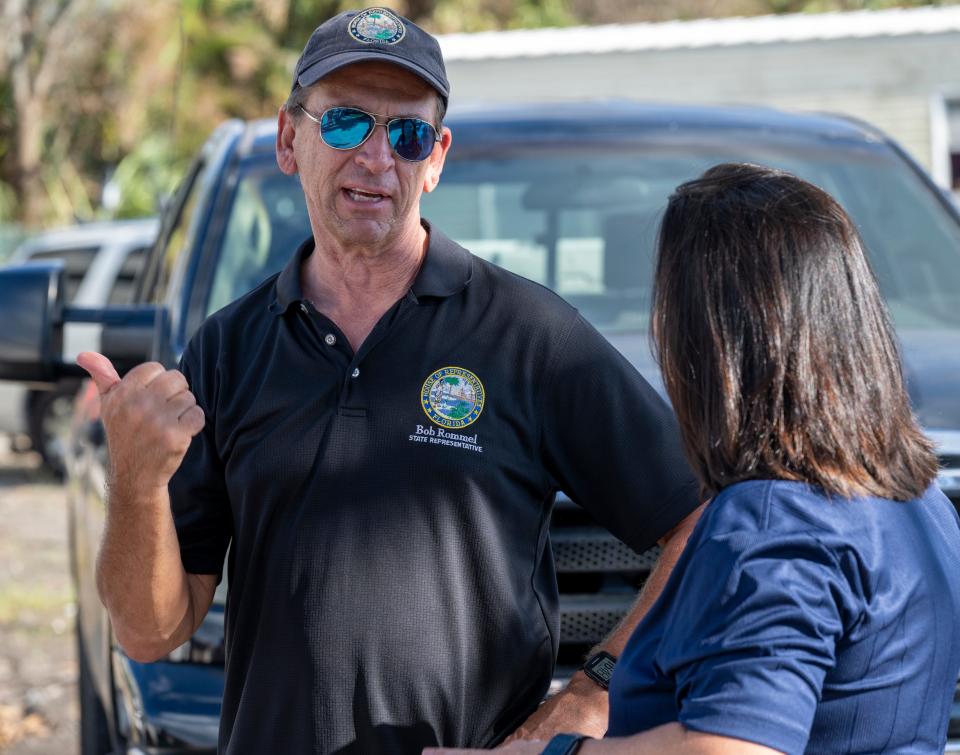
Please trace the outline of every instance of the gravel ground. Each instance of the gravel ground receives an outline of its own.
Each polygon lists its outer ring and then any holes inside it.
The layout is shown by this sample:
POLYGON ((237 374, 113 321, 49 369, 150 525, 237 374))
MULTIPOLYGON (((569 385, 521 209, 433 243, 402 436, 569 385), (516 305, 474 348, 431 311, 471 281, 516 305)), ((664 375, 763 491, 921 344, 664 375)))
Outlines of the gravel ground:
POLYGON ((35 454, 11 454, 5 440, 0 438, 0 751, 6 755, 75 755, 78 751, 77 666, 73 631, 76 606, 69 569, 65 499, 61 486, 42 470, 35 454))

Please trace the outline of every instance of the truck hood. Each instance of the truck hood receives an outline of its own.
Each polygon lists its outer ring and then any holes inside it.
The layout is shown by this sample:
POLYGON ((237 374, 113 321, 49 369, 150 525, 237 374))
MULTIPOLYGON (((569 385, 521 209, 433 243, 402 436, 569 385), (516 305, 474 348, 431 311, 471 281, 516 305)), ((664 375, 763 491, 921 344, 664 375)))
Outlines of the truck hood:
MULTIPOLYGON (((902 329, 898 331, 909 392, 914 409, 922 426, 938 444, 942 455, 960 456, 960 329, 902 329)), ((649 340, 646 333, 605 333, 606 337, 644 376, 659 393, 666 396, 658 368, 652 356, 649 340)))

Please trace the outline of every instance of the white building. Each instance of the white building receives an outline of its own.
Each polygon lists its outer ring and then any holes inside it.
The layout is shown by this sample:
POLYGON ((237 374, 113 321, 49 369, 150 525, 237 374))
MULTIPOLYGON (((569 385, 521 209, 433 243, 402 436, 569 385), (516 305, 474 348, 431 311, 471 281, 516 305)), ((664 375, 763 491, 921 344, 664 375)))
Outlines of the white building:
POLYGON ((448 35, 440 38, 455 101, 473 100, 506 101, 547 101, 590 98, 625 98, 664 102, 765 104, 791 110, 814 110, 848 114, 873 123, 901 143, 942 184, 960 191, 960 6, 757 17, 448 35))

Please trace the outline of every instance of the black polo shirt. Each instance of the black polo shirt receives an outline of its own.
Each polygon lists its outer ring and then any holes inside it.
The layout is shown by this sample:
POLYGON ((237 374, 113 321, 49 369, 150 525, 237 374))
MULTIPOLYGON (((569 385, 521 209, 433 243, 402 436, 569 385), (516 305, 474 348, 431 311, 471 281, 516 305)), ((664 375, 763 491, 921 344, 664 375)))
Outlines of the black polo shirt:
POLYGON ((570 306, 551 291, 475 257, 434 229, 424 264, 410 291, 385 314, 356 354, 336 325, 314 309, 302 294, 299 263, 313 252, 312 240, 301 247, 284 271, 208 319, 188 346, 181 365, 208 420, 169 487, 186 571, 219 575, 228 546, 227 661, 219 748, 226 753, 416 753, 429 744, 486 746, 500 740, 534 710, 549 684, 558 643, 558 595, 547 527, 555 494, 561 488, 634 549, 642 552, 697 506, 696 487, 682 455, 672 412, 627 361, 570 306))

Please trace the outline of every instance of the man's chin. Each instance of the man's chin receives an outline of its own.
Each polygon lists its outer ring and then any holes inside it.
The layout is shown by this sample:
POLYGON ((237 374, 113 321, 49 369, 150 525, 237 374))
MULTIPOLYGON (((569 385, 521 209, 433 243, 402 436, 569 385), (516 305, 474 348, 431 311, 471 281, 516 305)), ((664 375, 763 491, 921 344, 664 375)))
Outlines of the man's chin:
POLYGON ((382 219, 366 218, 350 218, 341 220, 340 225, 340 239, 346 244, 354 244, 377 245, 389 240, 392 236, 396 235, 397 230, 394 223, 382 219))

